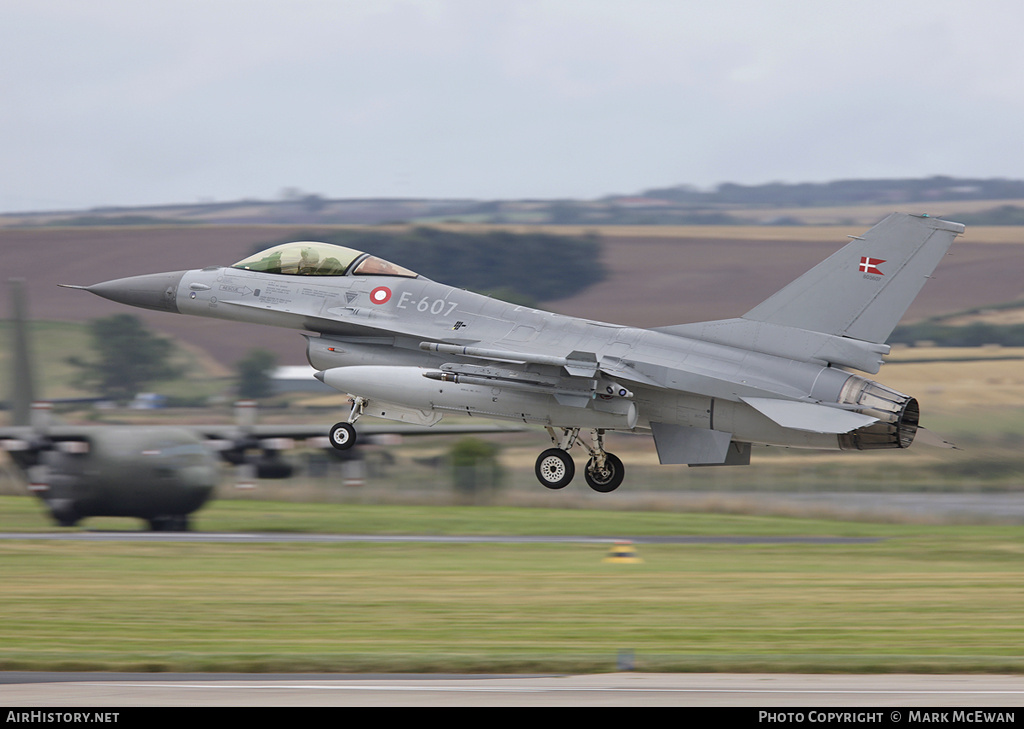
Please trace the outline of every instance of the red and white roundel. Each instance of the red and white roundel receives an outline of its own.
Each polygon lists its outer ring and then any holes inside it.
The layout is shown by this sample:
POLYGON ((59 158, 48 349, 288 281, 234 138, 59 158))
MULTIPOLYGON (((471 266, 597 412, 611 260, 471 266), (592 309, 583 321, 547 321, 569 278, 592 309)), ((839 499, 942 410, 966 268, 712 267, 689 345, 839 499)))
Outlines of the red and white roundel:
POLYGON ((392 294, 391 290, 388 287, 380 286, 371 291, 370 296, 371 302, 375 304, 384 304, 391 298, 392 294))

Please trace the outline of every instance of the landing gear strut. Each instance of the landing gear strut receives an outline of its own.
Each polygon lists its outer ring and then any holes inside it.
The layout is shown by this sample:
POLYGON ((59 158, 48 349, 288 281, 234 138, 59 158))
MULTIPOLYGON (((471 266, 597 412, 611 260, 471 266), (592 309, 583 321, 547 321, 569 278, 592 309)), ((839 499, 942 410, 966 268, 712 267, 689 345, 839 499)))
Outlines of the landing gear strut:
POLYGON ((603 439, 604 430, 592 430, 593 445, 588 447, 591 457, 586 466, 585 477, 588 484, 593 490, 602 493, 609 493, 617 489, 621 484, 624 478, 624 466, 618 457, 604 450, 603 439))
MULTIPOLYGON (((555 446, 541 453, 535 464, 535 473, 541 484, 550 489, 561 489, 568 485, 575 474, 575 465, 568 451, 578 440, 579 428, 564 428, 559 436, 550 426, 548 431, 555 446)), ((604 430, 596 429, 592 431, 592 445, 583 444, 591 455, 585 470, 585 478, 589 486, 596 491, 602 493, 612 492, 620 486, 624 478, 624 466, 618 457, 604 450, 603 438, 604 430)))
POLYGON ((336 449, 341 451, 345 451, 351 448, 355 445, 357 439, 357 435, 354 424, 362 414, 366 403, 364 399, 360 397, 355 397, 353 403, 347 422, 340 422, 331 427, 329 434, 329 439, 332 446, 336 449))
POLYGON ((621 484, 624 478, 624 467, 620 459, 613 454, 606 453, 604 457, 604 466, 597 466, 597 458, 592 458, 588 461, 585 472, 585 478, 589 486, 594 490, 601 493, 609 493, 617 489, 621 484))

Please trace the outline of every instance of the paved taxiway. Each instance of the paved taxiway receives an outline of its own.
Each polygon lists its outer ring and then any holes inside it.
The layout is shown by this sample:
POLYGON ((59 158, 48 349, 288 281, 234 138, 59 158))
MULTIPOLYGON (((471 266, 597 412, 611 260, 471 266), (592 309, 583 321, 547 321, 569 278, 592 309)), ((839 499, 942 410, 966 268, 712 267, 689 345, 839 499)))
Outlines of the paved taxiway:
POLYGON ((660 674, 626 673, 570 676, 333 675, 229 674, 62 674, 0 673, 0 705, 24 707, 263 706, 573 706, 888 707, 1024 707, 1024 676, 717 674, 660 674))
POLYGON ((881 538, 865 537, 767 536, 639 536, 633 537, 563 536, 423 535, 372 535, 338 534, 186 532, 172 533, 138 531, 72 531, 74 532, 0 533, 0 540, 109 541, 205 542, 212 543, 333 543, 356 542, 391 543, 592 543, 612 544, 621 541, 629 541, 639 544, 863 544, 878 542, 881 538))

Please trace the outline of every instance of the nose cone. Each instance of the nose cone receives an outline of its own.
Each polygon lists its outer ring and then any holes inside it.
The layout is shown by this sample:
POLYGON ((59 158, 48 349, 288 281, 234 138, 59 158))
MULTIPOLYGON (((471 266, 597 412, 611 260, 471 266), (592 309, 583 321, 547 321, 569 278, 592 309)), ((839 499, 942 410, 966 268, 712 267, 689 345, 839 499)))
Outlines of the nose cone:
POLYGON ((177 271, 116 279, 80 288, 107 299, 132 306, 175 313, 179 313, 176 301, 178 286, 186 271, 177 271))

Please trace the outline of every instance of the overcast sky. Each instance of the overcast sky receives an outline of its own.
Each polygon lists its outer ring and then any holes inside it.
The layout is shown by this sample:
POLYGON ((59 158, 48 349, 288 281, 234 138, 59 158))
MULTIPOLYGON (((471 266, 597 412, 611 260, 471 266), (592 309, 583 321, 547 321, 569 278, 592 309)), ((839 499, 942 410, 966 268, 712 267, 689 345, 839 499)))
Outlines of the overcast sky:
POLYGON ((0 0, 0 212, 279 197, 285 187, 333 197, 591 198, 679 184, 795 182, 872 177, 960 176, 1024 178, 1024 4, 1017 0, 807 0, 344 0, 0 0))

